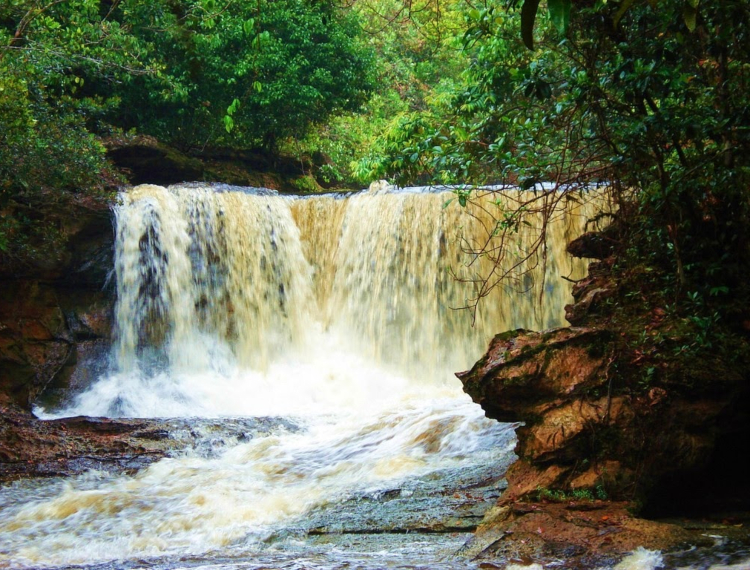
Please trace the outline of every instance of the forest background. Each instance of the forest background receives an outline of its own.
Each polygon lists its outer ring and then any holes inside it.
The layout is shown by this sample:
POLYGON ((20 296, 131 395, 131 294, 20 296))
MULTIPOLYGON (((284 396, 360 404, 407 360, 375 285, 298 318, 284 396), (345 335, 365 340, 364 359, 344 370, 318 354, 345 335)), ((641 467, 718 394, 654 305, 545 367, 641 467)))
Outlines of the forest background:
MULTIPOLYGON (((649 305, 680 318, 695 339, 673 350, 713 349, 719 340, 750 330, 747 277, 750 162, 750 12, 743 0, 584 1, 540 0, 250 0, 2 0, 0 7, 0 255, 5 266, 19 272, 54 252, 58 229, 49 213, 73 196, 108 197, 124 179, 108 159, 104 143, 108 138, 149 135, 191 156, 215 149, 257 150, 272 156, 295 155, 304 169, 305 157, 320 156, 316 179, 299 190, 319 189, 318 181, 334 187, 360 187, 383 177, 401 184, 467 184, 455 189, 457 207, 466 205, 476 185, 511 183, 534 189, 544 180, 554 185, 517 209, 506 210, 499 204, 491 234, 508 241, 532 211, 549 217, 564 200, 577 199, 593 185, 605 183, 618 212, 606 238, 606 251, 618 253, 622 279, 638 285, 626 295, 649 290, 649 305)), ((479 276, 478 301, 503 275, 479 276)), ((663 337, 644 339, 644 344, 661 344, 663 337)), ((494 255, 497 246, 473 253, 494 255)), ((544 247, 544 223, 538 244, 544 247)))

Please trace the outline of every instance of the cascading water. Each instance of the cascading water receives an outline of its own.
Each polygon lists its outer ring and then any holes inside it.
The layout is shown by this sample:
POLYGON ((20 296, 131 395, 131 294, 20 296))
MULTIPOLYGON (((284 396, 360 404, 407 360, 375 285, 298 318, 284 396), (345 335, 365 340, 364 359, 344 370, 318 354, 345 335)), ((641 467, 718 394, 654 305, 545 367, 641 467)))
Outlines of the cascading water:
MULTIPOLYGON (((148 559, 150 566, 176 568, 184 556, 196 557, 190 567, 233 556, 226 568, 255 568, 244 557, 274 561, 274 553, 315 552, 303 538, 317 528, 381 532, 377 524, 404 530, 428 527, 449 516, 455 489, 473 488, 496 497, 497 482, 511 458, 513 427, 491 421, 462 392, 452 372, 467 368, 479 357, 492 334, 515 327, 542 329, 561 324, 570 289, 560 276, 582 277, 586 266, 564 254, 565 243, 582 232, 595 206, 576 205, 549 223, 546 263, 518 267, 522 295, 497 287, 474 314, 459 309, 477 294, 471 278, 488 270, 486 258, 468 256, 463 249, 485 238, 492 208, 502 207, 492 195, 466 209, 447 203, 450 192, 365 192, 349 197, 290 198, 192 185, 164 188, 145 184, 123 194, 116 209, 116 335, 111 372, 55 410, 37 410, 43 418, 75 415, 161 417, 281 417, 289 421, 269 431, 250 428, 214 453, 188 452, 155 464, 131 478, 94 473, 64 482, 21 485, 0 491, 0 565, 37 567, 148 559), (418 507, 384 507, 375 499, 395 493, 418 507)), ((531 246, 535 228, 522 225, 510 244, 509 267, 531 246)), ((456 541, 422 546, 408 556, 432 560, 456 541)), ((345 567, 352 558, 327 556, 298 567, 345 567)), ((388 566, 385 554, 361 567, 388 566)))
MULTIPOLYGON (((475 313, 460 309, 476 294, 470 277, 487 271, 486 260, 467 256, 463 248, 484 238, 493 197, 467 211, 455 204, 446 206, 450 193, 427 192, 363 193, 345 199, 332 196, 296 199, 187 185, 169 188, 145 185, 123 194, 117 209, 116 274, 117 278, 116 337, 113 372, 52 415, 133 416, 139 417, 256 415, 334 412, 359 406, 377 407, 377 402, 401 393, 457 385, 452 372, 467 368, 479 357, 493 333, 519 327, 542 329, 563 324, 563 306, 569 298, 569 286, 559 276, 582 276, 586 266, 563 252, 566 242, 583 232, 594 206, 578 206, 550 223, 546 270, 518 267, 528 291, 519 295, 498 286, 475 313)), ((524 225, 511 245, 523 253, 536 233, 524 225)))

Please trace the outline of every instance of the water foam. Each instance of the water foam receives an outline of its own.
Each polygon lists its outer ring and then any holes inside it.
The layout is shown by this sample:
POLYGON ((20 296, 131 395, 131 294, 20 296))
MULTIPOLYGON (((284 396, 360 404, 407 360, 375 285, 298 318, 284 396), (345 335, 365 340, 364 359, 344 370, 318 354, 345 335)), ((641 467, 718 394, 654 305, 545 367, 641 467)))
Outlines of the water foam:
MULTIPOLYGON (((60 409, 36 411, 43 418, 79 415, 128 416, 201 416, 326 413, 342 406, 367 408, 373 400, 429 384, 457 386, 451 372, 471 366, 495 332, 520 327, 542 329, 563 324, 563 307, 570 293, 560 276, 583 275, 585 264, 564 254, 566 239, 581 232, 591 205, 577 205, 549 222, 544 268, 535 256, 515 269, 526 293, 515 296, 498 286, 475 313, 461 309, 476 293, 476 275, 491 272, 488 257, 466 255, 490 236, 502 202, 490 192, 468 208, 445 207, 452 194, 365 192, 346 199, 323 197, 293 200, 280 197, 224 191, 193 184, 165 188, 146 184, 121 195, 117 208, 116 267, 117 294, 115 344, 112 371, 60 409)), ((513 268, 517 256, 534 246, 536 217, 531 216, 508 245, 512 252, 500 263, 513 268)))
MULTIPOLYGON (((192 453, 160 461, 132 477, 79 478, 41 497, 30 491, 26 499, 1 506, 0 563, 56 566, 138 558, 251 552, 278 530, 299 524, 311 510, 335 507, 350 497, 412 485, 436 485, 447 469, 467 474, 476 466, 503 466, 512 452, 512 427, 488 420, 461 390, 451 372, 468 367, 478 357, 492 333, 515 327, 544 328, 561 323, 568 292, 559 275, 583 275, 585 265, 564 255, 565 238, 582 231, 586 210, 552 220, 545 267, 526 266, 536 280, 517 274, 526 293, 515 297, 502 288, 493 291, 477 315, 454 310, 475 295, 475 276, 486 269, 487 258, 464 253, 493 234, 491 210, 501 206, 491 193, 470 208, 445 207, 450 194, 369 192, 346 199, 325 197, 297 200, 213 189, 196 185, 167 188, 146 185, 122 195, 117 209, 116 270, 117 278, 116 337, 112 371, 58 410, 38 410, 43 417, 78 415, 170 417, 280 416, 294 419, 300 429, 283 428, 232 444, 211 454, 192 453)), ((533 245, 534 218, 520 228, 505 262, 511 264, 533 245)))

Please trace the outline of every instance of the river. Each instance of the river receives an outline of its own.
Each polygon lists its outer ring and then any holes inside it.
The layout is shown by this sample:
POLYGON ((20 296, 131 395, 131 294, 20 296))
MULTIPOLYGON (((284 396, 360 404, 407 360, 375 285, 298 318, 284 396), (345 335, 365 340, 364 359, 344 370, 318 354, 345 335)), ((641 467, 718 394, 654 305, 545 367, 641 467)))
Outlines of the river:
MULTIPOLYGON (((486 257, 469 254, 488 239, 508 204, 489 192, 469 208, 461 208, 451 193, 425 189, 374 189, 351 196, 284 197, 257 190, 190 184, 164 188, 145 184, 121 194, 116 210, 116 331, 107 373, 53 407, 35 410, 40 417, 94 416, 163 418, 167 430, 192 444, 132 476, 91 471, 75 478, 20 482, 0 488, 0 568, 209 568, 213 569, 476 568, 479 564, 455 555, 504 487, 503 474, 513 458, 514 425, 489 421, 463 392, 453 372, 471 367, 494 333, 518 327, 541 329, 562 325, 571 279, 584 275, 585 264, 564 254, 564 245, 584 230, 597 205, 575 204, 549 222, 547 249, 513 271, 513 287, 497 286, 475 312, 460 309, 476 296, 476 278, 490 270, 486 257)), ((531 215, 511 238, 505 267, 513 267, 533 246, 537 218, 531 215)), ((658 553, 640 552, 629 559, 632 568, 655 569, 662 559, 658 553)))

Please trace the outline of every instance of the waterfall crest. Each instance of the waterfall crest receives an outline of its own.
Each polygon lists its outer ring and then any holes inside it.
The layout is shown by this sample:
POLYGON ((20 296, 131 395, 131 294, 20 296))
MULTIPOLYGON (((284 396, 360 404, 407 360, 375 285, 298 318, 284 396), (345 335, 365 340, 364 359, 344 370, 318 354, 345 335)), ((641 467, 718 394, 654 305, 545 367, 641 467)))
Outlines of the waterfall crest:
MULTIPOLYGON (((467 368, 479 357, 493 333, 514 328, 543 329, 563 325, 564 306, 569 298, 569 286, 560 276, 581 277, 586 265, 564 253, 565 243, 581 233, 595 206, 575 204, 548 222, 546 247, 511 271, 513 291, 500 284, 482 302, 475 313, 464 308, 477 294, 476 277, 491 273, 488 257, 470 252, 488 241, 503 209, 515 206, 489 190, 464 208, 452 201, 452 192, 370 190, 350 196, 285 197, 191 184, 169 187, 142 185, 121 194, 116 210, 116 326, 113 373, 103 378, 58 414, 126 416, 213 415, 256 413, 260 404, 271 397, 298 401, 295 391, 334 406, 343 403, 334 393, 360 393, 364 404, 374 388, 363 387, 370 369, 379 369, 376 385, 383 386, 383 373, 399 385, 451 384, 452 372, 467 368)), ((538 237, 539 216, 529 215, 511 236, 503 270, 518 263, 538 237)), ((517 192, 519 202, 528 193, 517 192)))

